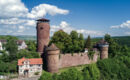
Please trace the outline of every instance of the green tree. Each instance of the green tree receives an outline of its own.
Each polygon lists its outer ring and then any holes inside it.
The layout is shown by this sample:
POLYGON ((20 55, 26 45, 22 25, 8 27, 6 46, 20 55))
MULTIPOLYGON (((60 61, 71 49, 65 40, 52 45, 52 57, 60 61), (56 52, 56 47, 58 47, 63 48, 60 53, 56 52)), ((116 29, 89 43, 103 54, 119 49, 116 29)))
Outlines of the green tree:
POLYGON ((4 62, 10 62, 9 55, 6 51, 1 51, 2 54, 0 56, 0 60, 4 62))
POLYGON ((33 58, 40 58, 40 56, 38 52, 29 51, 28 55, 29 54, 31 54, 33 58))
POLYGON ((106 42, 107 41, 109 44, 109 52, 108 50, 109 54, 109 57, 114 57, 118 55, 118 52, 120 52, 121 48, 114 39, 113 40, 109 34, 106 34, 104 37, 106 42))
POLYGON ((5 62, 1 61, 0 62, 0 73, 5 73, 9 72, 8 69, 8 68, 9 64, 8 66, 5 62))
POLYGON ((0 39, 5 39, 6 40, 13 39, 18 40, 18 38, 14 36, 9 36, 11 35, 3 36, 4 35, 0 36, 0 39))
POLYGON ((75 31, 71 31, 70 36, 72 40, 78 40, 78 33, 75 31))
POLYGON ((19 59, 24 57, 27 58, 40 58, 40 56, 38 52, 36 52, 25 50, 19 50, 17 56, 16 54, 18 60, 19 59))
POLYGON ((60 48, 60 50, 64 53, 71 51, 70 50, 70 46, 72 43, 72 41, 69 35, 62 30, 58 30, 60 31, 55 32, 51 40, 51 43, 55 43, 58 48, 60 48))
POLYGON ((84 47, 85 43, 84 39, 83 34, 79 34, 79 42, 80 52, 84 51, 84 47))
POLYGON ((79 34, 75 31, 71 31, 70 36, 72 40, 72 44, 71 51, 74 52, 79 52, 83 51, 84 45, 84 41, 83 34, 79 34))
POLYGON ((17 71, 17 61, 13 61, 9 63, 6 64, 9 65, 8 68, 9 72, 12 73, 16 73, 17 71))
POLYGON ((121 52, 128 53, 128 48, 125 44, 121 49, 121 52))
POLYGON ((85 48, 86 48, 90 49, 92 45, 91 44, 91 39, 89 34, 88 37, 86 41, 85 48))
POLYGON ((55 73, 54 73, 52 77, 53 80, 59 80, 59 75, 55 73))
POLYGON ((73 69, 70 69, 64 72, 59 75, 59 80, 83 80, 83 78, 82 73, 75 68, 71 68, 73 69))
POLYGON ((29 58, 33 58, 33 55, 30 54, 28 50, 20 50, 16 56, 17 56, 17 59, 24 58, 22 57, 29 58))
POLYGON ((30 41, 26 41, 28 48, 29 51, 34 51, 35 53, 36 49, 36 42, 35 41, 29 40, 30 41))
POLYGON ((91 64, 89 65, 83 69, 83 72, 84 80, 99 80, 100 76, 100 72, 96 64, 91 64))
POLYGON ((11 62, 12 60, 16 60, 16 55, 18 51, 18 47, 16 43, 16 40, 12 38, 11 38, 7 40, 6 49, 9 53, 10 58, 11 62))
POLYGON ((129 75, 130 71, 129 66, 130 62, 129 59, 130 61, 129 57, 123 56, 121 57, 111 58, 98 61, 97 63, 98 67, 100 70, 101 75, 100 79, 103 80, 129 80, 130 78, 130 73, 129 75))
POLYGON ((43 71, 43 72, 40 78, 38 79, 41 80, 53 80, 52 77, 52 75, 48 72, 43 71))

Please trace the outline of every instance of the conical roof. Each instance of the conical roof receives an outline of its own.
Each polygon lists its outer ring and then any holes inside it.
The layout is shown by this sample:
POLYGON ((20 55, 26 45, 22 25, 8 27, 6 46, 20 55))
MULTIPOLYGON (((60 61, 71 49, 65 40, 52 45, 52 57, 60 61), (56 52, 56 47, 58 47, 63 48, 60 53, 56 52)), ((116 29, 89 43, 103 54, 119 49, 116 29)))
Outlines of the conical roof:
POLYGON ((56 51, 54 50, 59 50, 59 47, 58 49, 54 43, 53 43, 45 50, 50 51, 54 51, 52 50, 56 51))

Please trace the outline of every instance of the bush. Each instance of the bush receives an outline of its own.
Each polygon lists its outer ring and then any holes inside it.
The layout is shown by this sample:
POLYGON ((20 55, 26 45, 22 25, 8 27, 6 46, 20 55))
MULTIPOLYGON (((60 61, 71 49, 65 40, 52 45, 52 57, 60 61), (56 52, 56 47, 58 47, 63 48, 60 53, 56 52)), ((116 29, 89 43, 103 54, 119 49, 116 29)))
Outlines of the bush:
POLYGON ((71 68, 73 69, 70 69, 64 72, 59 75, 59 80, 83 80, 83 77, 80 71, 79 71, 75 68, 71 68))
POLYGON ((33 74, 38 75, 39 75, 40 72, 36 72, 33 74))
POLYGON ((48 72, 43 71, 43 72, 40 78, 38 79, 41 80, 53 80, 52 77, 52 75, 48 72))
POLYGON ((84 80, 99 80, 100 76, 100 72, 96 64, 91 64, 89 65, 82 70, 83 72, 84 80))
POLYGON ((101 79, 104 80, 106 79, 111 80, 112 79, 117 80, 121 79, 119 80, 129 80, 130 78, 130 73, 129 75, 130 71, 128 64, 130 64, 130 63, 129 59, 124 58, 126 57, 122 57, 120 58, 107 59, 99 61, 98 60, 97 64, 100 70, 101 74, 101 79), (127 62, 129 63, 126 63, 127 62))

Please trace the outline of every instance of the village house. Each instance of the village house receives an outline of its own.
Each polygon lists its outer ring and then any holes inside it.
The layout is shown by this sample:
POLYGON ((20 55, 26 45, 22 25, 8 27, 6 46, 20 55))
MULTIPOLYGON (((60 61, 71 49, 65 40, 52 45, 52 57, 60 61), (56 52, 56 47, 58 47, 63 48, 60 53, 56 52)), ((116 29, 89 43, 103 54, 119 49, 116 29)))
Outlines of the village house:
MULTIPOLYGON (((16 42, 18 46, 18 50, 25 49, 27 48, 27 46, 24 40, 17 40, 16 42)), ((0 50, 4 50, 4 47, 2 45, 7 43, 7 40, 5 40, 1 39, 0 42, 0 50)))
POLYGON ((6 40, 1 39, 0 42, 0 50, 4 50, 3 45, 4 44, 8 43, 7 42, 6 40))
POLYGON ((32 58, 30 59, 24 58, 20 59, 18 61, 18 68, 19 76, 25 76, 29 77, 37 75, 41 75, 42 71, 42 65, 43 63, 42 58, 32 58))
POLYGON ((2 43, 0 41, 0 50, 3 50, 2 43))
POLYGON ((25 42, 26 41, 20 40, 18 40, 16 41, 18 46, 18 50, 25 49, 27 48, 27 46, 25 42))

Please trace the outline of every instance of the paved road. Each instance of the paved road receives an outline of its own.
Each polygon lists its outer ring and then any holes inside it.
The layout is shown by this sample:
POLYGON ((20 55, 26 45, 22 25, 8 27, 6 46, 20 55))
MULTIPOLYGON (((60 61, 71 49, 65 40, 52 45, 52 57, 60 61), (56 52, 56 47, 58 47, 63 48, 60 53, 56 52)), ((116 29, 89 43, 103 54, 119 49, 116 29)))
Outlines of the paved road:
POLYGON ((25 78, 15 79, 10 79, 13 80, 38 80, 40 78, 38 77, 33 77, 29 78, 25 78))

